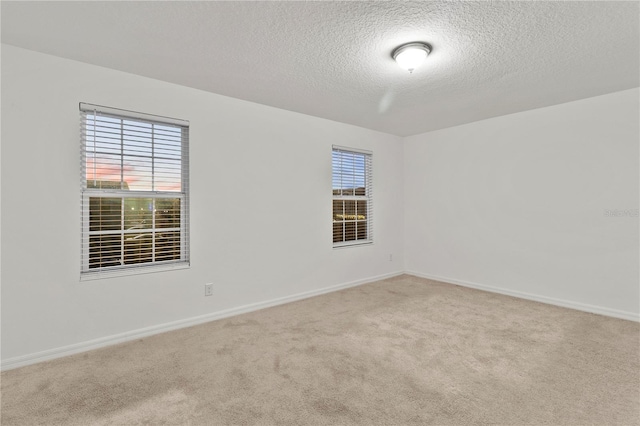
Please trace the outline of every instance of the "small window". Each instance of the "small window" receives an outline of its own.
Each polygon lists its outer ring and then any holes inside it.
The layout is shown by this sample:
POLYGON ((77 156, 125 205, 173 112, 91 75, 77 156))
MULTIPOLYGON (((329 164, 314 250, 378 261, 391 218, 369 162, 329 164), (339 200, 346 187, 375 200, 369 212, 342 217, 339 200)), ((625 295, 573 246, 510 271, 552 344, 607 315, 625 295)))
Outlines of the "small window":
POLYGON ((371 152, 353 150, 334 146, 332 154, 333 220, 333 247, 338 247, 372 242, 373 233, 372 224, 372 193, 371 170, 371 152))
POLYGON ((81 271, 83 278, 98 277, 107 274, 125 274, 150 271, 149 267, 164 269, 187 266, 189 261, 188 205, 188 122, 184 121, 81 103, 80 107, 81 121, 82 248, 81 271))

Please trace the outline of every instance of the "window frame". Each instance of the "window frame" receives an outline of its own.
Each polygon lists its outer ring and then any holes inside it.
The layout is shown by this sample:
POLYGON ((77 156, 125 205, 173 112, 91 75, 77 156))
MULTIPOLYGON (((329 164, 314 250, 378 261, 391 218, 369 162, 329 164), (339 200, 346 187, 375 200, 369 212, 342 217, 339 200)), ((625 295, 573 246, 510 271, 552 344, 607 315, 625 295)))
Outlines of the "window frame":
MULTIPOLYGON (((358 239, 346 241, 333 242, 333 248, 336 249, 350 247, 369 245, 373 244, 374 240, 373 235, 373 182, 372 178, 373 172, 373 155, 372 151, 336 145, 332 145, 332 240, 333 238, 333 226, 336 222, 334 218, 333 206, 335 201, 366 201, 367 205, 366 225, 367 239, 358 239), (364 173, 365 195, 338 195, 334 194, 333 182, 335 181, 334 156, 334 152, 339 152, 357 155, 361 155, 364 160, 364 173)), ((343 237, 346 232, 343 227, 343 237)), ((358 222, 357 218, 352 222, 358 222)), ((344 224, 351 221, 343 221, 344 224)))
MULTIPOLYGON (((188 268, 190 267, 189 233, 189 121, 85 103, 80 103, 81 183, 81 252, 80 281, 188 268), (86 117, 92 115, 155 125, 176 127, 180 129, 180 191, 158 190, 131 190, 123 188, 92 188, 88 186, 87 161, 87 149, 90 138, 86 131, 86 117), (91 199, 106 198, 121 199, 120 230, 90 230, 91 199), (121 235, 120 248, 120 265, 90 267, 90 241, 92 236, 112 235, 121 235), (125 229, 126 217, 124 213, 125 200, 152 199, 152 224, 150 228, 132 230, 125 229), (127 248, 125 243, 127 234, 142 235, 146 233, 151 235, 151 246, 152 260, 147 262, 124 264, 127 248), (156 202, 163 199, 179 199, 180 226, 167 227, 157 226, 156 202), (180 242, 178 259, 157 260, 155 256, 160 243, 156 239, 158 234, 179 232, 180 242)), ((122 150, 118 156, 123 168, 125 154, 122 150)), ((153 151, 149 157, 153 165, 158 156, 153 151)), ((157 175, 152 165, 151 177, 154 182, 157 175)), ((151 134, 152 146, 154 146, 156 137, 152 130, 151 134)), ((123 131, 121 126, 120 133, 121 140, 123 131)), ((140 244, 138 248, 142 249, 144 245, 140 244)))

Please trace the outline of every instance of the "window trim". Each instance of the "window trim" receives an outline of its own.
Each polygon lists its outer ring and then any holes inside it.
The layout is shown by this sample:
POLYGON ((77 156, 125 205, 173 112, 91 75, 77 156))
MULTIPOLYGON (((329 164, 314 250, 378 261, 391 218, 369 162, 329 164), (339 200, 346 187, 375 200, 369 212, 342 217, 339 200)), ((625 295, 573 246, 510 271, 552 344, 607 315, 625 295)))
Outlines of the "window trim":
MULTIPOLYGON (((367 200, 367 239, 336 242, 332 242, 333 249, 340 249, 350 247, 371 245, 374 243, 373 234, 373 187, 372 183, 373 167, 373 151, 337 145, 332 145, 332 159, 335 151, 359 154, 365 155, 365 196, 336 196, 332 194, 332 205, 335 200, 367 200)), ((332 182, 333 180, 333 167, 332 169, 332 182)))
MULTIPOLYGON (((84 103, 79 103, 81 118, 80 134, 81 152, 81 252, 80 281, 91 280, 122 276, 126 276, 189 268, 190 264, 189 187, 189 121, 161 116, 84 103), (109 116, 120 119, 125 119, 162 125, 168 125, 181 128, 180 143, 180 170, 181 188, 180 192, 170 191, 126 191, 122 189, 88 188, 86 167, 87 155, 87 138, 84 133, 83 124, 86 116, 91 114, 109 116), (168 260, 101 267, 93 269, 89 268, 90 235, 89 225, 90 198, 122 198, 123 202, 125 198, 151 198, 156 199, 169 198, 180 199, 180 228, 166 228, 172 232, 180 231, 180 258, 176 260, 168 260)), ((157 233, 158 229, 154 225, 149 231, 157 233)), ((124 229, 120 233, 127 234, 124 229)), ((155 245, 151 252, 155 252, 155 245)))

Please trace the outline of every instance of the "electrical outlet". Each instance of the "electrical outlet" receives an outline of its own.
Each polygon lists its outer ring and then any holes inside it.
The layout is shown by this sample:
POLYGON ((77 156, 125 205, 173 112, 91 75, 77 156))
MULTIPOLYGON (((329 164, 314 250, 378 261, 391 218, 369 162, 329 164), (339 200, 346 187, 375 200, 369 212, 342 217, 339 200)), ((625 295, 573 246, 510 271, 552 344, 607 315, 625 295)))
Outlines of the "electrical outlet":
POLYGON ((205 284, 205 296, 212 296, 213 294, 213 283, 209 283, 205 284))

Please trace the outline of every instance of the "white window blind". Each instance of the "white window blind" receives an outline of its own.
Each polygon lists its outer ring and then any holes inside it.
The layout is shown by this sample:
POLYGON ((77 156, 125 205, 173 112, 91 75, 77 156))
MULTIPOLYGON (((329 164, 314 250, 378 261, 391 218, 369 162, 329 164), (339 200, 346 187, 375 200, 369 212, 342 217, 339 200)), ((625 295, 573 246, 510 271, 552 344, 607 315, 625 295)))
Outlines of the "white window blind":
POLYGON ((372 215, 373 208, 372 189, 372 156, 370 152, 353 150, 334 146, 332 152, 333 224, 333 247, 338 247, 372 242, 373 238, 372 215))
POLYGON ((82 223, 81 264, 81 276, 86 279, 187 266, 189 261, 189 187, 188 183, 189 145, 189 125, 187 121, 80 103, 81 127, 81 219, 82 223))

